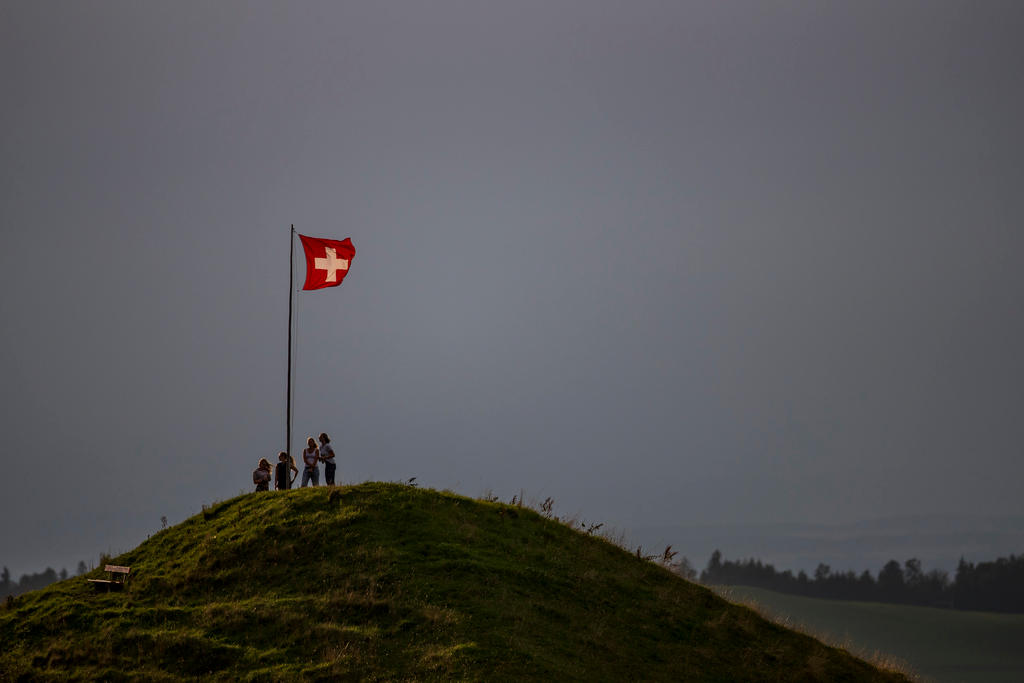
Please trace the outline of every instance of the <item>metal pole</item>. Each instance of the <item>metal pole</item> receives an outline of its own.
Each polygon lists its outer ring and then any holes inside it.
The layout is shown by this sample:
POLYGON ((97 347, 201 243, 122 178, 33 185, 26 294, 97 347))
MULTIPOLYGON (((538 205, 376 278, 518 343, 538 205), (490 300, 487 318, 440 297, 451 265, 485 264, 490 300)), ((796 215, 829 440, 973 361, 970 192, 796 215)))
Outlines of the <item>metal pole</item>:
POLYGON ((292 409, 291 405, 292 395, 291 383, 292 379, 292 326, 294 283, 293 285, 294 255, 294 241, 295 229, 292 223, 290 232, 289 275, 288 331, 287 382, 286 427, 286 451, 291 463, 291 445, 292 409))

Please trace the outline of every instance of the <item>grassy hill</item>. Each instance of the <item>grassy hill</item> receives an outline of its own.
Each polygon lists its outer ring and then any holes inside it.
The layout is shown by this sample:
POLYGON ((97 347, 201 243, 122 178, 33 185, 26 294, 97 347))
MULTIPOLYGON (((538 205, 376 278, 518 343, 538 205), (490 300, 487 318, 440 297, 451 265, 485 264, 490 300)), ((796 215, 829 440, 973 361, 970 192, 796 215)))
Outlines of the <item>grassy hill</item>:
POLYGON ((879 650, 907 663, 912 670, 933 681, 955 681, 961 683, 1018 683, 1024 680, 1024 615, 974 612, 903 605, 827 600, 788 595, 745 586, 729 586, 715 588, 731 599, 754 605, 763 613, 809 630, 830 642, 843 643, 853 651, 869 653, 879 650))
POLYGON ((225 680, 408 680, 441 679, 494 680, 905 680, 804 635, 780 627, 602 539, 584 534, 527 509, 399 485, 370 483, 351 487, 240 495, 159 533, 112 562, 132 567, 133 575, 125 592, 95 595, 84 578, 74 578, 20 597, 0 611, 0 680, 124 680, 137 675, 153 681, 202 677, 225 680))

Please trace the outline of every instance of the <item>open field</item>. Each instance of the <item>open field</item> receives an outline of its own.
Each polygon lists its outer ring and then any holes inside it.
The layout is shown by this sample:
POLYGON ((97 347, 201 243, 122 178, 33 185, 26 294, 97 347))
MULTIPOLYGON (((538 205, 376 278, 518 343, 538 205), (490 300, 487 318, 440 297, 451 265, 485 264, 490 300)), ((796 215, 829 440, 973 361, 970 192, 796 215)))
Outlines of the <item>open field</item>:
POLYGON ((720 586, 715 591, 735 602, 755 606, 759 611, 788 625, 805 630, 829 643, 840 645, 852 652, 864 656, 880 653, 906 663, 910 670, 926 680, 945 682, 987 683, 1024 681, 1024 616, 950 610, 886 604, 825 600, 788 595, 745 586, 720 586))

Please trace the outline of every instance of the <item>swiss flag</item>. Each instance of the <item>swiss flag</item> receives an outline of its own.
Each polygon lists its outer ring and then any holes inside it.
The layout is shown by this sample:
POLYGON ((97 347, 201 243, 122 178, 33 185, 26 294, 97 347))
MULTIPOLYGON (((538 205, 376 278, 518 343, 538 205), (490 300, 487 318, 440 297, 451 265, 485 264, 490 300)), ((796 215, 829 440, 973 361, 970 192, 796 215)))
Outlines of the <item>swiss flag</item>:
POLYGON ((304 249, 307 268, 303 290, 312 290, 341 285, 342 281, 347 274, 352 260, 355 254, 355 249, 349 237, 341 241, 310 237, 299 234, 304 249))

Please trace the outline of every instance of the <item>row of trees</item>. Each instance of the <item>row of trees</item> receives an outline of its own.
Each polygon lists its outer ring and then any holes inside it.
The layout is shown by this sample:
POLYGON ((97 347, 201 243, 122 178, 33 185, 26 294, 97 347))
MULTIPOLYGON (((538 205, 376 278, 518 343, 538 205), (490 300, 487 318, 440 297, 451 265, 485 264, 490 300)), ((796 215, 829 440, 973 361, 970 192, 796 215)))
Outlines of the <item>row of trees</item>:
MULTIPOLYGON (((867 569, 859 574, 852 571, 834 572, 827 564, 819 564, 812 577, 801 571, 794 575, 790 570, 779 572, 773 566, 754 559, 732 561, 723 559, 720 551, 715 550, 698 579, 705 584, 755 586, 779 592, 819 598, 896 603, 971 610, 1024 613, 1024 556, 1011 556, 988 562, 971 563, 961 559, 952 581, 946 572, 938 570, 924 571, 919 560, 910 558, 901 566, 895 559, 886 563, 875 578, 867 569)), ((58 572, 49 567, 39 573, 25 574, 15 583, 6 565, 0 574, 0 596, 17 595, 41 588, 69 577, 66 568, 58 572)), ((684 576, 691 579, 695 573, 683 559, 684 576)), ((88 570, 85 561, 79 561, 76 575, 85 574, 88 570)))
MULTIPOLYGON (((23 574, 18 581, 13 581, 9 570, 5 565, 0 573, 0 597, 11 595, 16 596, 34 590, 43 588, 59 580, 64 580, 68 578, 69 574, 66 568, 62 568, 59 573, 52 568, 48 567, 42 572, 30 574, 23 574)), ((77 575, 85 574, 88 570, 84 561, 79 561, 77 569, 77 575)))
POLYGON ((801 571, 795 575, 789 570, 779 572, 773 566, 754 559, 735 561, 724 560, 717 549, 700 575, 700 581, 705 584, 748 585, 780 592, 818 598, 897 603, 948 608, 1002 612, 1024 612, 1024 556, 1012 556, 989 562, 970 563, 961 558, 954 579, 941 570, 924 571, 919 560, 910 558, 902 566, 894 559, 885 564, 876 577, 866 570, 859 574, 852 571, 834 572, 827 564, 819 564, 812 577, 801 571))

